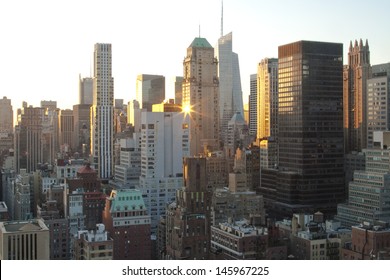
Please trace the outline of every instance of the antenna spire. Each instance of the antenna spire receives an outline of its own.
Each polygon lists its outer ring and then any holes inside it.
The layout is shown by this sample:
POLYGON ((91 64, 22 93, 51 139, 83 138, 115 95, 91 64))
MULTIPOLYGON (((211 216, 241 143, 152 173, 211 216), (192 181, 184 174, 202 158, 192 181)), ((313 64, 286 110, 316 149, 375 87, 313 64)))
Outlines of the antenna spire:
POLYGON ((221 2, 221 38, 223 35, 223 0, 221 2))
POLYGON ((201 36, 201 28, 199 23, 199 39, 201 36))

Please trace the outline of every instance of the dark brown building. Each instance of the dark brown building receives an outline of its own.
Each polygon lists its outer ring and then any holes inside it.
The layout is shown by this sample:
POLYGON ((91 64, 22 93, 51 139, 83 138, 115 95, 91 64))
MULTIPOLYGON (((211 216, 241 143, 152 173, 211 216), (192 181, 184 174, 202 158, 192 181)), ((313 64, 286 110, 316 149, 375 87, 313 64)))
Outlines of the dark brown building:
POLYGON ((278 149, 279 153, 277 174, 266 176, 269 180, 273 177, 277 180, 269 184, 260 183, 259 193, 264 195, 266 205, 271 205, 272 211, 269 216, 287 217, 294 213, 307 211, 311 212, 322 211, 327 217, 336 214, 337 204, 344 201, 345 194, 344 179, 343 96, 343 45, 338 43, 300 41, 279 47, 278 66, 278 149))
POLYGON ((101 187, 101 183, 97 176, 97 172, 91 168, 89 164, 86 165, 78 170, 76 178, 68 179, 67 180, 70 195, 75 191, 76 191, 83 196, 83 209, 84 221, 85 229, 90 230, 95 229, 96 225, 102 223, 102 214, 105 207, 106 201, 106 196, 103 192, 101 187))
POLYGON ((103 217, 103 221, 106 228, 109 233, 109 237, 113 239, 113 260, 147 260, 151 259, 152 250, 151 237, 151 219, 147 212, 144 201, 142 197, 142 193, 138 190, 130 189, 123 189, 119 190, 113 190, 107 199, 103 217))
POLYGON ((344 247, 341 251, 341 255, 342 259, 347 260, 353 260, 376 259, 390 259, 390 229, 388 224, 381 225, 377 225, 373 226, 368 223, 364 223, 363 225, 359 226, 352 226, 352 240, 350 243, 346 243, 344 247))
POLYGON ((176 259, 180 260, 187 259, 208 259, 210 250, 210 210, 212 193, 208 187, 206 173, 206 158, 194 157, 189 158, 184 158, 183 163, 184 185, 181 189, 177 191, 176 197, 176 201, 168 206, 166 221, 167 234, 166 245, 166 257, 169 259, 176 259))

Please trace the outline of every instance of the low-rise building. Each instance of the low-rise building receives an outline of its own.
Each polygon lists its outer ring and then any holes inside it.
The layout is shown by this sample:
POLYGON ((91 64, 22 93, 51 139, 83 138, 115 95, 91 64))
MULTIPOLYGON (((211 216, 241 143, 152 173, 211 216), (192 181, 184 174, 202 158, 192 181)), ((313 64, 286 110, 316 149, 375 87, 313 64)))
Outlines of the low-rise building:
POLYGON ((262 227, 257 227, 249 224, 249 221, 245 220, 221 223, 217 226, 211 226, 211 257, 217 259, 253 259, 251 260, 260 259, 265 259, 266 255, 267 242, 268 238, 267 233, 267 229, 262 227))
POLYGON ((0 260, 49 260, 49 230, 42 219, 30 219, 32 220, 20 221, 0 222, 0 260))
POLYGON ((78 232, 77 239, 75 239, 73 246, 74 246, 73 253, 74 254, 73 259, 78 260, 113 260, 113 239, 108 237, 108 234, 105 228, 104 224, 96 224, 96 230, 83 230, 78 232))

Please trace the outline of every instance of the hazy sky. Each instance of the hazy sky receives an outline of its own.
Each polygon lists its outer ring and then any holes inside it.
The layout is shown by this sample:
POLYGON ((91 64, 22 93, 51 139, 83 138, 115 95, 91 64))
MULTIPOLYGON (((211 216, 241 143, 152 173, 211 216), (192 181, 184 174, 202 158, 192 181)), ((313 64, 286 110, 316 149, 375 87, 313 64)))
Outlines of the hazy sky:
MULTIPOLYGON (((216 46, 221 30, 221 0, 144 0, 140 1, 128 0, 65 0, 12 0, 0 2, 0 85, 0 97, 5 96, 11 99, 14 111, 21 106, 22 101, 27 101, 29 105, 38 106, 41 100, 56 100, 59 108, 64 109, 70 108, 78 102, 78 80, 79 74, 85 77, 92 75, 91 71, 94 43, 111 43, 113 51, 114 96, 127 102, 135 97, 135 82, 137 74, 153 74, 164 75, 168 81, 171 76, 183 76, 183 62, 187 48, 195 37, 200 36, 206 38, 212 46, 216 46)), ((233 32, 233 51, 239 54, 242 86, 245 104, 249 93, 249 75, 257 72, 257 65, 264 57, 277 57, 278 46, 301 40, 311 40, 344 43, 344 65, 350 40, 361 39, 369 41, 372 65, 390 62, 390 1, 330 0, 325 1, 301 0, 289 1, 235 0, 224 0, 224 34, 233 32)))

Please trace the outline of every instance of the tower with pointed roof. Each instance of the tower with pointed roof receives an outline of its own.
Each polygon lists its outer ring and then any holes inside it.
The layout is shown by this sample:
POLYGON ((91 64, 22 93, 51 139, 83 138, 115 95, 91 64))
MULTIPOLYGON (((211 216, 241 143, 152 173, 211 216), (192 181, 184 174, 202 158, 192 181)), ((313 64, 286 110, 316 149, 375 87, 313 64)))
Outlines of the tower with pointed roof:
POLYGON ((364 46, 362 39, 359 41, 359 43, 356 39, 353 45, 350 41, 348 56, 348 65, 344 65, 343 76, 343 96, 344 126, 345 154, 349 153, 353 151, 357 151, 359 152, 367 146, 367 80, 371 75, 370 53, 367 39, 364 46))
POLYGON ((187 55, 183 62, 184 71, 183 80, 183 108, 190 108, 190 155, 198 155, 203 153, 204 149, 213 150, 218 149, 220 140, 219 135, 219 81, 217 71, 218 61, 214 55, 214 49, 205 38, 196 37, 187 49, 187 55))

